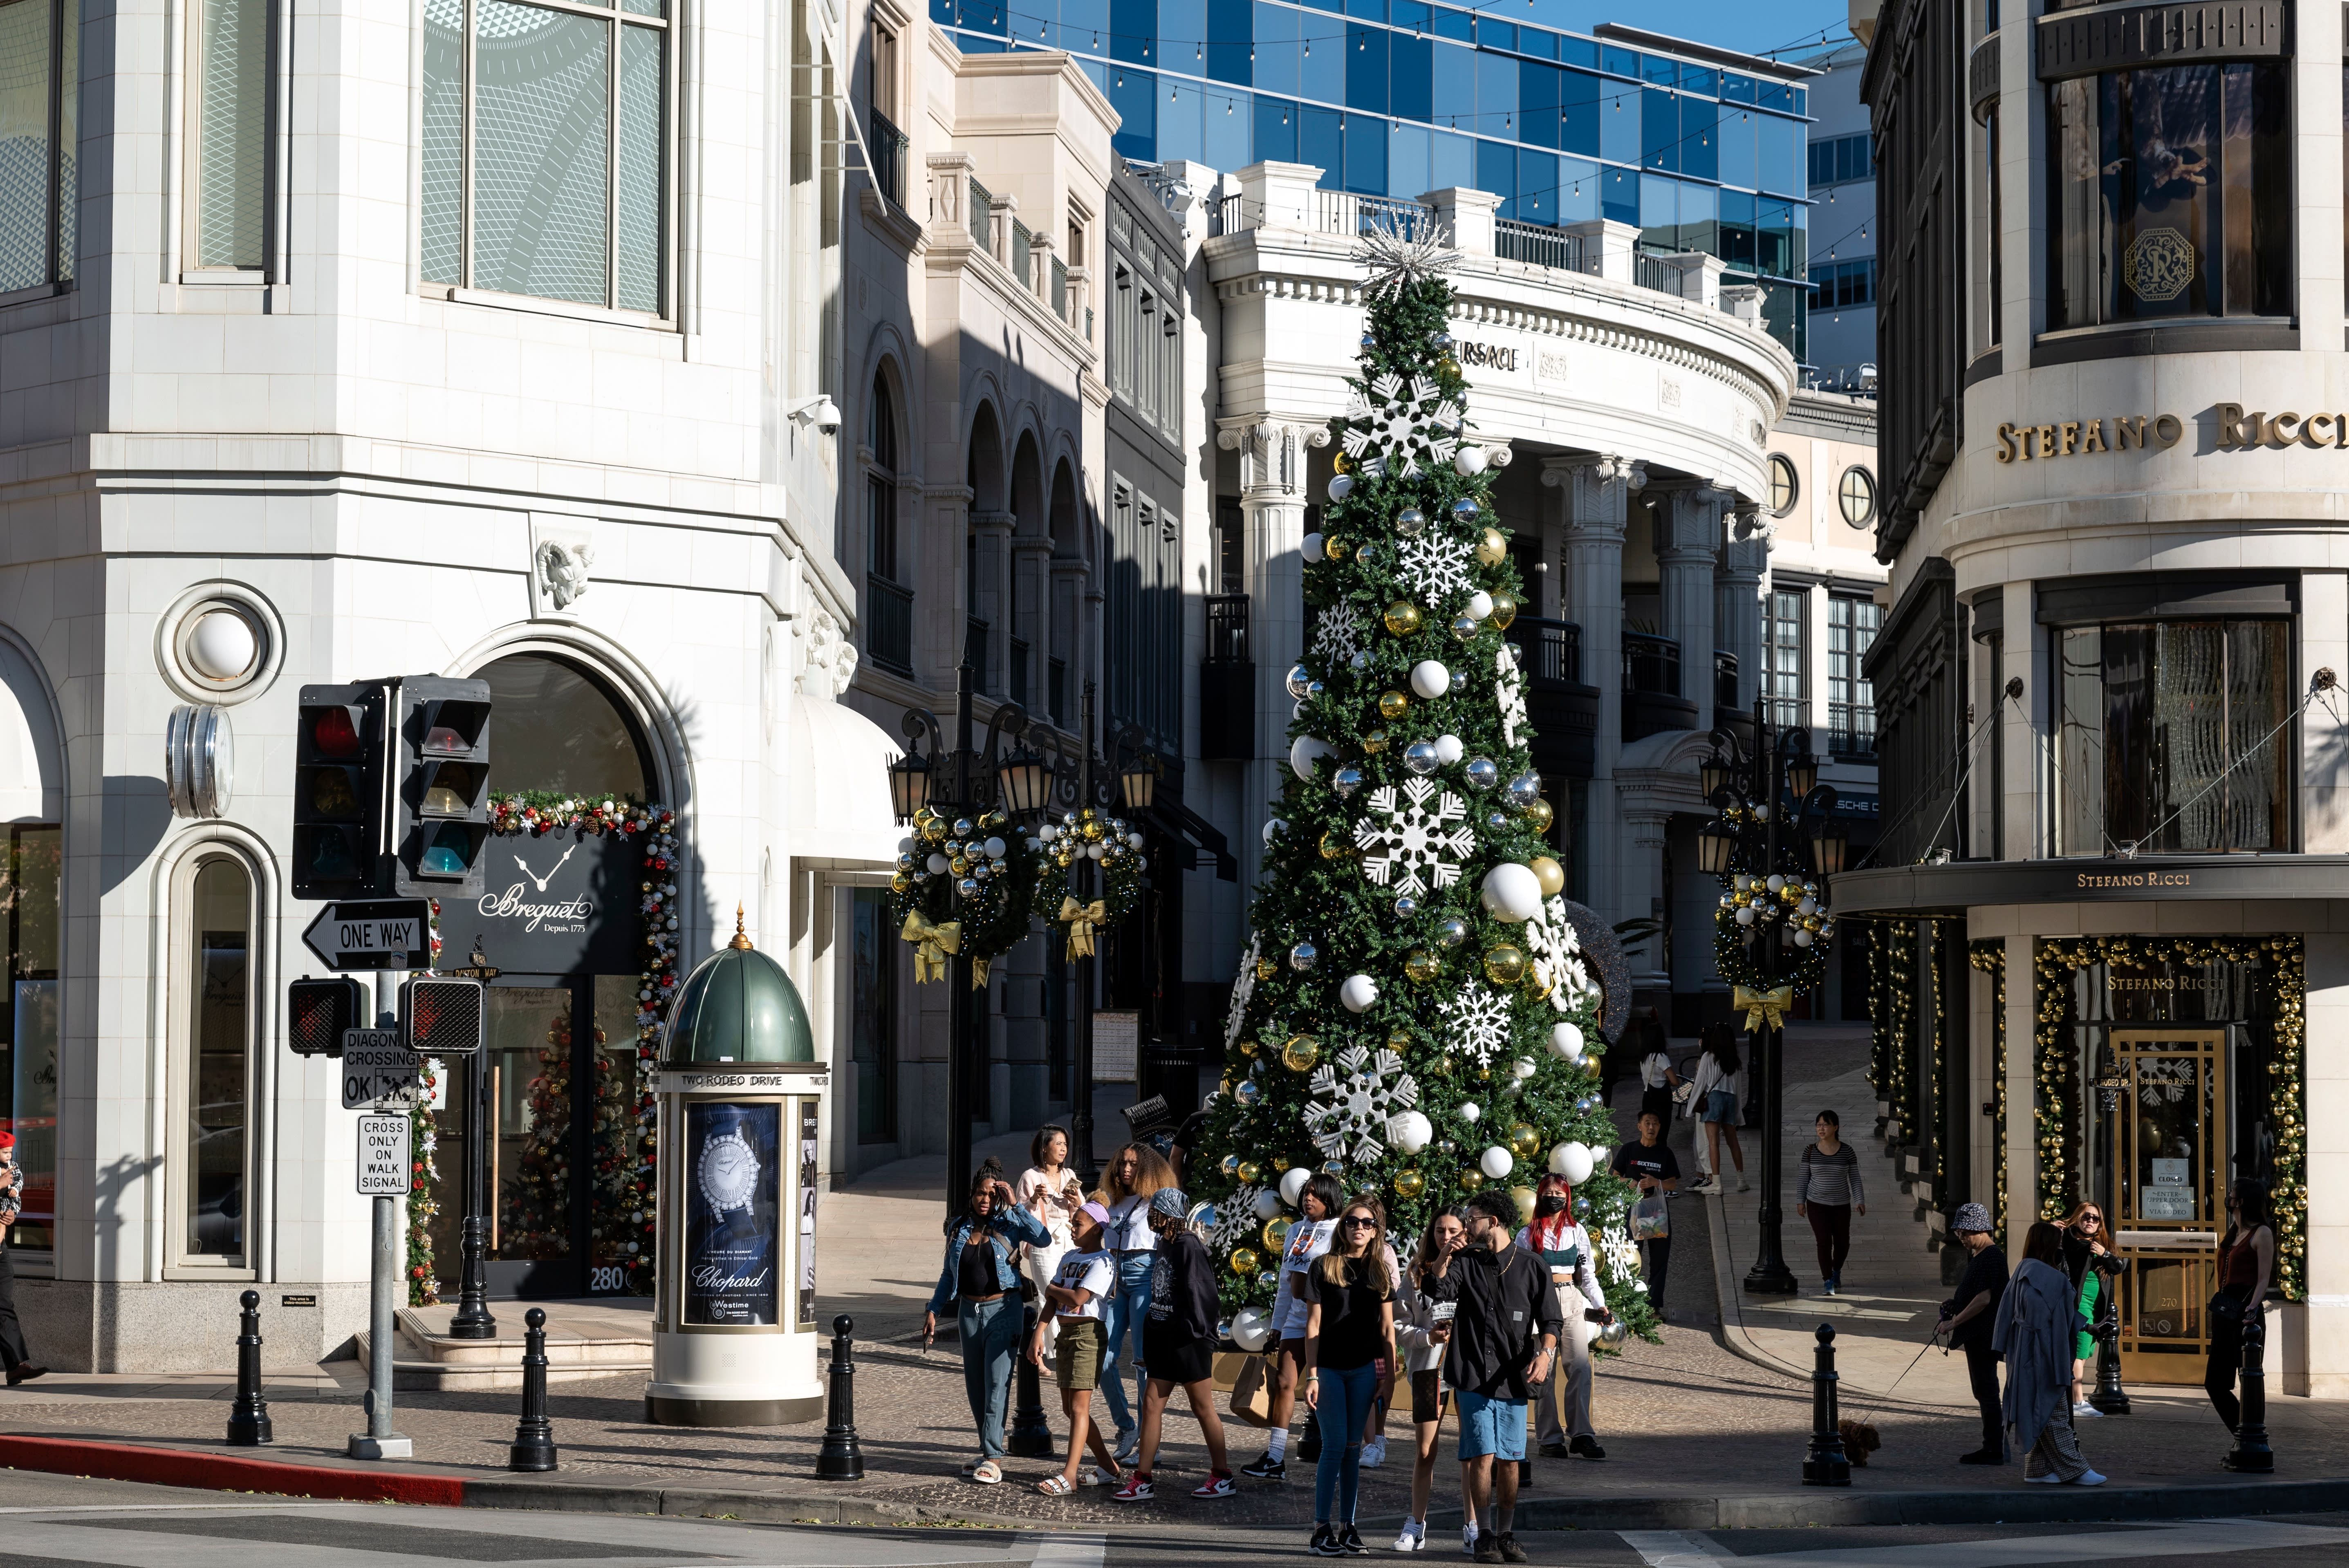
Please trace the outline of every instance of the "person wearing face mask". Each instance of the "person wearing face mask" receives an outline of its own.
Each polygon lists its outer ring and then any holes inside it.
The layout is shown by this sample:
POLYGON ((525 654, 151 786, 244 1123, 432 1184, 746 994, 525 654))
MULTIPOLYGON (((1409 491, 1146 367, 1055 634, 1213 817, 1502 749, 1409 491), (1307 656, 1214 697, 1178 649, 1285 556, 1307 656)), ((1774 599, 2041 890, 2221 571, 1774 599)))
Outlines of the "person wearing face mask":
POLYGON ((1537 1189, 1535 1221, 1517 1233, 1517 1245, 1544 1262, 1557 1302, 1561 1326, 1561 1354, 1556 1373, 1535 1392, 1536 1412, 1541 1453, 1546 1457, 1605 1460, 1605 1449, 1597 1443, 1590 1416, 1592 1369, 1588 1343, 1593 1329, 1613 1319, 1595 1274, 1595 1249, 1586 1228, 1571 1215, 1572 1191, 1562 1176, 1545 1174, 1537 1189), (1596 1313, 1596 1325, 1586 1314, 1596 1313))

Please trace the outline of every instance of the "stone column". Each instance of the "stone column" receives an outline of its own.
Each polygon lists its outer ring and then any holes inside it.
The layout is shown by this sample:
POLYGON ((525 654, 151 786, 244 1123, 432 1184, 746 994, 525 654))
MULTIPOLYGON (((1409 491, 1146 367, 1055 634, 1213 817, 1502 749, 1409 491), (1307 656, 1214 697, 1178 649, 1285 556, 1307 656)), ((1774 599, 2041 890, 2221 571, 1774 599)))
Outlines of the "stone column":
POLYGON ((1254 887, 1262 861, 1261 826, 1270 818, 1288 771, 1288 730, 1295 704, 1285 689, 1284 677, 1303 649, 1300 544, 1305 530, 1309 451, 1330 441, 1326 423, 1265 416, 1219 421, 1218 447, 1239 453, 1246 545, 1245 583, 1249 598, 1249 642, 1255 667, 1256 739, 1242 793, 1241 823, 1237 844, 1243 886, 1254 887))
MULTIPOLYGON (((1768 564, 1768 542, 1756 535, 1725 542, 1714 576, 1717 646, 1734 655, 1738 662, 1737 702, 1739 710, 1750 713, 1754 697, 1763 690, 1764 652, 1762 611, 1764 576, 1768 564)), ((1710 674, 1704 700, 1711 701, 1710 674)), ((1814 749, 1823 749, 1824 740, 1817 740, 1814 749)), ((1716 727, 1721 720, 1716 715, 1711 721, 1716 727)))
MULTIPOLYGON (((1606 835, 1628 840, 1620 874, 1620 892, 1613 920, 1650 916, 1666 919, 1670 892, 1663 873, 1670 810, 1647 794, 1621 794, 1619 826, 1606 835)), ((1670 951, 1661 934, 1649 938, 1630 965, 1635 1006, 1654 1006, 1667 1031, 1671 1031, 1672 983, 1670 951)), ((1599 836, 1594 797, 1594 836, 1599 836)))
POLYGON ((988 623, 986 659, 974 683, 980 692, 999 696, 1007 691, 1007 655, 1011 631, 1010 542, 1016 529, 1016 514, 1007 511, 972 511, 968 525, 978 542, 975 556, 970 557, 976 574, 967 603, 968 614, 988 623))
POLYGON ((1708 486, 1673 488, 1662 513, 1658 549, 1661 603, 1664 634, 1679 642, 1682 696, 1697 703, 1696 727, 1702 731, 1715 727, 1713 713, 1713 654, 1716 644, 1714 579, 1723 541, 1723 501, 1708 486))
POLYGON ((1643 463, 1614 455, 1546 458, 1540 482, 1557 491, 1564 551, 1557 596, 1560 618, 1575 623, 1579 630, 1580 679, 1600 689, 1600 709, 1584 831, 1591 906, 1613 921, 1648 913, 1645 903, 1631 911, 1619 892, 1624 844, 1613 828, 1618 817, 1613 779, 1622 743, 1622 552, 1630 495, 1646 484, 1643 463))

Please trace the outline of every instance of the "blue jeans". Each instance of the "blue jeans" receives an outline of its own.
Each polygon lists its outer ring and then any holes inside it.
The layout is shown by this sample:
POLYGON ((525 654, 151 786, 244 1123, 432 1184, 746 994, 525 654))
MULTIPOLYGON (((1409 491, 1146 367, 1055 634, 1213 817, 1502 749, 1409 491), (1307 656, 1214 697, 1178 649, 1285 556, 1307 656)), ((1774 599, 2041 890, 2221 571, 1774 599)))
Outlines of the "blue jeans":
POLYGON ((1323 1367, 1316 1369, 1319 1391, 1317 1418, 1320 1425, 1321 1447, 1315 1475, 1315 1522, 1352 1523, 1356 1511, 1363 1431, 1371 1413, 1378 1381, 1377 1366, 1367 1364, 1344 1371, 1323 1367), (1332 1512, 1333 1492, 1339 1511, 1332 1512))
POLYGON ((1024 1324, 1022 1301, 1015 1292, 991 1301, 959 1305, 958 1319, 967 1394, 974 1419, 978 1423, 982 1456, 990 1460, 1005 1458, 1004 1436, 1010 1382, 1024 1324))
POLYGON ((1104 1351, 1100 1372, 1100 1384, 1117 1429, 1123 1433, 1137 1425, 1120 1377, 1126 1361, 1124 1352, 1130 1329, 1133 1345, 1132 1365, 1136 1377, 1135 1404, 1141 1401, 1146 1378, 1141 1346, 1153 1297, 1153 1277, 1156 1258, 1155 1252, 1144 1251, 1119 1257, 1116 1292, 1103 1306, 1104 1351))

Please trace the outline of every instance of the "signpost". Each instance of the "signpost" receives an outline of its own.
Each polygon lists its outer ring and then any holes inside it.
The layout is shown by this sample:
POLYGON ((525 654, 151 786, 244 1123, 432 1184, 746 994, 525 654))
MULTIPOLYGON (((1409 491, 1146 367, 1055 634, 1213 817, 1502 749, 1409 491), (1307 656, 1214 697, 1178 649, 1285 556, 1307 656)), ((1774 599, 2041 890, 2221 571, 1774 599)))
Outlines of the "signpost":
MULTIPOLYGON (((344 1108, 367 1112, 357 1119, 357 1191, 371 1200, 372 1233, 369 1363, 370 1381, 365 1402, 368 1430, 348 1437, 347 1456, 361 1460, 412 1459, 413 1442, 392 1429, 396 1290, 403 1279, 398 1221, 412 1181, 409 1109, 420 1097, 420 1065, 417 1056, 403 1046, 394 1000, 398 991, 394 971, 405 963, 380 965, 375 979, 378 1028, 348 1028, 343 1035, 342 1082, 344 1108)), ((331 964, 338 961, 310 941, 331 964)), ((409 940, 404 934, 391 933, 395 940, 409 940)))
POLYGON ((430 966, 429 904, 422 898, 342 901, 326 904, 303 934, 305 943, 327 966, 337 971, 426 969, 430 966))
POLYGON ((357 1192, 361 1196, 396 1198, 406 1196, 411 1179, 409 1118, 402 1115, 362 1115, 357 1121, 357 1192))

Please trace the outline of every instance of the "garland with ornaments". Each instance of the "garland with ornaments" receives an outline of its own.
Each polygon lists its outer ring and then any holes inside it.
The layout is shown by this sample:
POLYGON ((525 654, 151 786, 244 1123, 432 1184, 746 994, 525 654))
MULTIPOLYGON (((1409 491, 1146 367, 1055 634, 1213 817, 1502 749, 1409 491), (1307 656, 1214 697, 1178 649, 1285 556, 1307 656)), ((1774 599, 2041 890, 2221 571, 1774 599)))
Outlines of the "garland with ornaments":
MULTIPOLYGON (((1786 986, 1798 995, 1822 984, 1834 928, 1824 885, 1801 872, 1794 845, 1782 843, 1779 866, 1760 865, 1745 851, 1745 834, 1741 832, 1727 872, 1719 878, 1723 889, 1716 910, 1715 958, 1718 974, 1730 984, 1758 994, 1786 986), (1759 939, 1775 927, 1783 929, 1776 973, 1764 973, 1754 956, 1759 939)), ((1764 820, 1759 810, 1733 802, 1722 813, 1727 822, 1755 829, 1764 820)))
POLYGON ((1433 242, 1382 236, 1366 244, 1368 325, 1320 530, 1304 539, 1304 598, 1319 611, 1305 655, 1291 671, 1290 773, 1264 828, 1265 872, 1253 897, 1251 944, 1231 994, 1225 1067, 1194 1161, 1194 1222, 1211 1239, 1229 1337, 1251 1350, 1268 1339, 1280 1259, 1307 1183, 1318 1171, 1384 1205, 1399 1253, 1444 1209, 1494 1185, 1530 1217, 1535 1178, 1547 1169, 1574 1183, 1573 1210, 1592 1230, 1609 1296, 1630 1332, 1654 1331, 1627 1224, 1633 1189, 1605 1169, 1616 1128, 1596 1088, 1600 997, 1562 896, 1566 876, 1544 840, 1554 817, 1531 759, 1523 673, 1504 633, 1518 612, 1520 584, 1493 508, 1494 471, 1510 454, 1473 436, 1448 322, 1455 302, 1442 274, 1454 258, 1433 242))
POLYGON ((2086 1136, 2087 1119, 2074 1114, 2086 1088, 2069 1035, 2074 1026, 2072 984, 2075 972, 2101 964, 2141 969, 2161 965, 2200 965, 2220 961, 2264 969, 2272 985, 2274 1045, 2269 1066, 2269 1112, 2274 1138, 2269 1198, 2277 1239, 2273 1283, 2288 1300, 2305 1299, 2307 1254, 2307 1147, 2305 1068, 2306 993, 2302 938, 2295 934, 2244 937, 2147 937, 2123 935, 2042 940, 2035 946, 2036 994, 2035 1124, 2039 1161, 2040 1218, 2058 1222, 2076 1197, 2073 1146, 2086 1136))
POLYGON ((971 960, 974 990, 987 986, 992 963, 1028 934, 1038 866, 1045 842, 1020 829, 999 809, 951 820, 926 805, 914 813, 914 832, 902 840, 892 882, 893 911, 902 939, 916 946, 916 983, 946 979, 948 957, 960 953, 971 960))
POLYGON ((1994 1191, 1993 1221, 1997 1236, 2007 1235, 2008 1171, 2005 1155, 2008 1119, 2005 941, 1994 938, 1970 942, 1967 947, 1971 966, 1992 977, 1992 1099, 1994 1191))
MULTIPOLYGON (((657 1130, 652 1082, 661 1026, 681 980, 677 968, 679 927, 677 877, 680 851, 673 810, 616 799, 587 800, 546 790, 492 795, 489 821, 493 833, 540 838, 566 831, 580 836, 615 836, 640 844, 644 857, 638 903, 643 962, 635 995, 633 1071, 614 1067, 599 1053, 590 1160, 590 1265, 616 1270, 627 1295, 650 1295, 654 1283, 655 1179, 657 1130)), ((439 1298, 429 1233, 419 1257, 417 1235, 438 1211, 438 1170, 428 1159, 438 1142, 428 1117, 419 1115, 411 1134, 423 1154, 410 1195, 410 1302, 424 1305, 439 1298)), ((440 961, 440 904, 434 901, 432 947, 436 965, 440 961)))
POLYGON ((1039 828, 1034 912, 1065 934, 1065 956, 1071 961, 1094 954, 1097 932, 1121 924, 1139 903, 1147 862, 1143 835, 1120 818, 1102 816, 1088 805, 1064 824, 1046 824, 1039 828), (1071 874, 1081 859, 1098 864, 1102 875, 1100 896, 1081 902, 1070 893, 1071 874))

